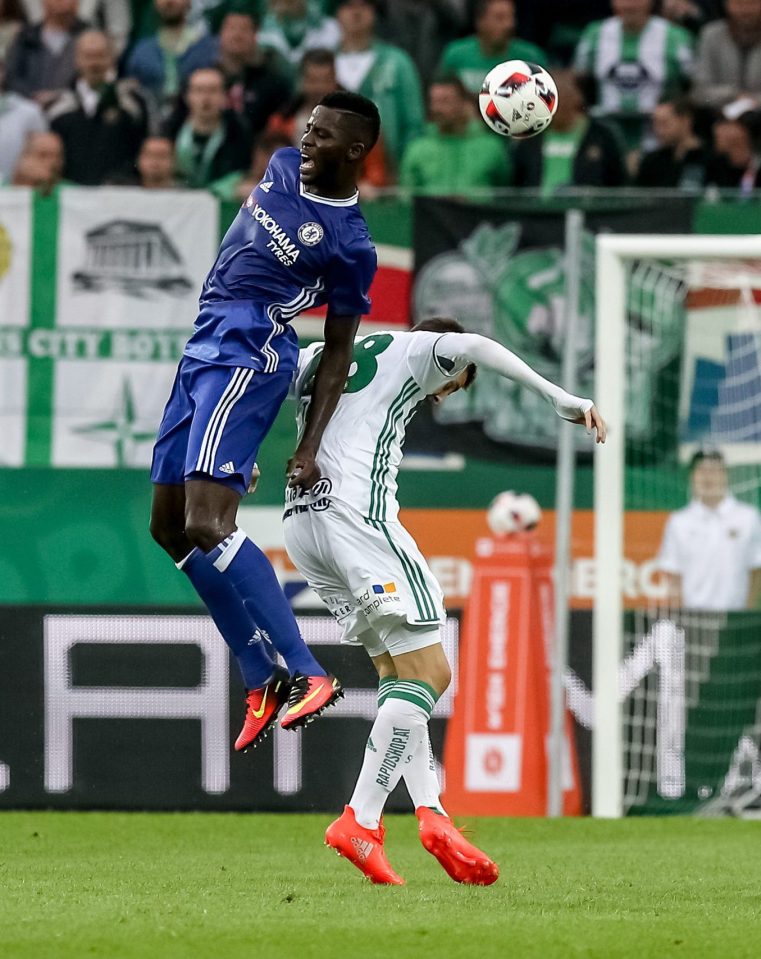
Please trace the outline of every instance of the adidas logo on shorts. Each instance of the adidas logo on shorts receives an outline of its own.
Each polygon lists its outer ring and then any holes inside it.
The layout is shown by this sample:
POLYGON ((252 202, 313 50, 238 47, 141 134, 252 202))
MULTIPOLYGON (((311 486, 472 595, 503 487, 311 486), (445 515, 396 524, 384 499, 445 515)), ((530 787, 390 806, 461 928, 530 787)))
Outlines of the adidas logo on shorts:
POLYGON ((223 472, 227 474, 231 474, 235 473, 235 469, 234 465, 231 460, 218 467, 219 471, 223 472))

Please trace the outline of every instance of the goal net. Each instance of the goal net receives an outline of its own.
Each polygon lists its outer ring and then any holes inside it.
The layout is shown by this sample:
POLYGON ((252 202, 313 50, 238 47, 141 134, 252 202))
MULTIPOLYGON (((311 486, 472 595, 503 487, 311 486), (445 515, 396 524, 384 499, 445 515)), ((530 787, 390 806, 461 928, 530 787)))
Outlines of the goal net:
POLYGON ((761 565, 761 253, 760 240, 742 237, 618 237, 601 237, 598 243, 597 402, 612 426, 609 444, 598 450, 595 485, 597 588, 595 604, 593 810, 598 815, 683 813, 761 815, 761 610, 755 612, 753 567, 761 565))

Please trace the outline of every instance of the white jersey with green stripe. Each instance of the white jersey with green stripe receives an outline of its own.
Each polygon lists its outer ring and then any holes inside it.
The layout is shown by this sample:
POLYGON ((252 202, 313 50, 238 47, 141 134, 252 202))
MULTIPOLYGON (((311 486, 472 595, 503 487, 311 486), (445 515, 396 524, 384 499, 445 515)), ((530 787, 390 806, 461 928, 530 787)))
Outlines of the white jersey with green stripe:
MULTIPOLYGON (((321 441, 317 462, 323 482, 317 484, 307 497, 299 497, 299 503, 304 504, 329 496, 347 503, 368 519, 385 522, 396 520, 399 508, 396 496, 398 470, 402 457, 406 427, 420 401, 460 374, 469 361, 463 356, 443 355, 435 349, 444 334, 429 332, 388 332, 372 333, 356 340, 347 384, 321 441)), ((322 343, 315 343, 300 352, 294 391, 298 405, 299 435, 303 429, 322 343)))
POLYGON ((603 113, 651 113, 662 97, 679 94, 689 78, 693 65, 693 39, 687 31, 659 16, 651 16, 640 33, 626 33, 620 18, 616 16, 590 24, 585 30, 576 49, 574 67, 580 73, 593 75, 599 83, 598 106, 603 113))

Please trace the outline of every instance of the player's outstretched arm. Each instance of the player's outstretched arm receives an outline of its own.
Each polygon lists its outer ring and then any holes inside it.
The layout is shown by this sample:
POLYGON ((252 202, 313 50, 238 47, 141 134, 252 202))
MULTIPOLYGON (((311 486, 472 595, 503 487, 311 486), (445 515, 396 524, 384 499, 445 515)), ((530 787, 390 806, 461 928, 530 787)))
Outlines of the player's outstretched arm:
POLYGON ((591 399, 574 396, 542 376, 510 350, 490 339, 479 334, 469 333, 448 333, 443 335, 437 346, 444 353, 453 347, 457 354, 481 367, 490 369, 502 376, 518 382, 548 400, 561 418, 586 426, 587 430, 596 432, 596 442, 604 444, 607 432, 606 424, 591 399))
POLYGON ((315 461, 323 433, 335 409, 345 385, 351 362, 355 338, 360 319, 360 315, 352 316, 335 315, 329 308, 324 325, 324 345, 315 375, 311 401, 307 412, 303 434, 298 447, 287 466, 290 486, 308 490, 319 478, 319 471, 315 461))

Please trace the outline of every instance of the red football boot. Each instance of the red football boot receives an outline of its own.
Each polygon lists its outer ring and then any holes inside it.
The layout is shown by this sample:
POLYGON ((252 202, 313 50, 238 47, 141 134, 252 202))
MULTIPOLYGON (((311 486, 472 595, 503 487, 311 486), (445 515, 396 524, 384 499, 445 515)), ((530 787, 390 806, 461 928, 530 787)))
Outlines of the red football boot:
POLYGON ((421 841, 425 849, 433 855, 452 879, 460 883, 486 886, 495 882, 499 875, 499 868, 486 854, 470 843, 454 825, 449 817, 427 807, 420 807, 415 811, 419 822, 419 832, 421 841))
POLYGON ((338 679, 333 676, 306 676, 296 673, 292 678, 287 710, 280 724, 283 729, 293 729, 305 726, 344 695, 342 685, 338 679))
POLYGON ((325 844, 334 849, 338 854, 351 862, 374 884, 404 885, 405 881, 393 869, 387 860, 383 846, 385 833, 382 821, 377 830, 370 830, 357 823, 353 809, 347 805, 342 815, 327 828, 325 835, 325 844))
POLYGON ((246 697, 246 712, 243 726, 235 742, 234 747, 236 751, 244 751, 262 741, 276 721, 279 712, 288 700, 290 685, 289 680, 277 674, 267 686, 248 691, 246 697))

